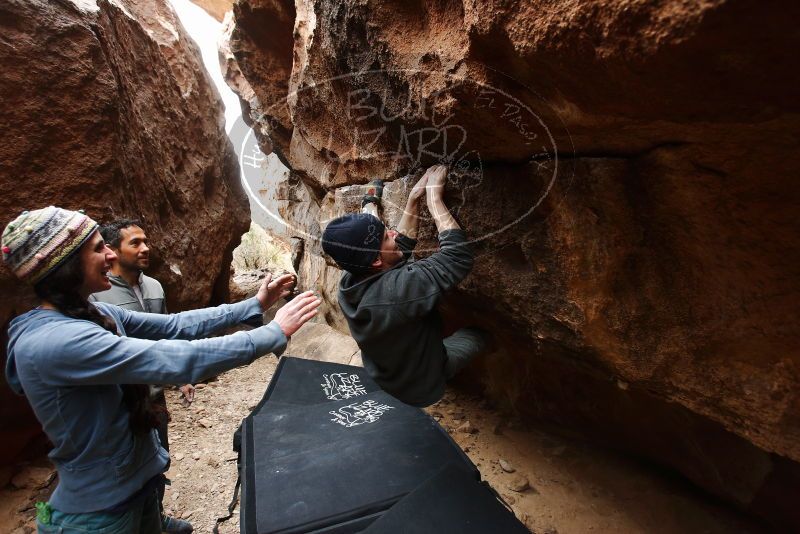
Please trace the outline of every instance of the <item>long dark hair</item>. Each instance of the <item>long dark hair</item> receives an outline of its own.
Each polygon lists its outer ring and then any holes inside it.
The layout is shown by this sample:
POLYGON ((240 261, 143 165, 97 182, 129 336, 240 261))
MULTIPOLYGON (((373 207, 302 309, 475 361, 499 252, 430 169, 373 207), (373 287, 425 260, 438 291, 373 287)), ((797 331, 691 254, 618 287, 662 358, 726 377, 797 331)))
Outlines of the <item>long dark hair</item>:
MULTIPOLYGON (((116 324, 112 319, 104 315, 92 304, 79 294, 78 288, 82 285, 84 276, 79 252, 76 252, 54 271, 33 286, 38 297, 56 307, 60 312, 69 317, 91 321, 118 336, 116 324)), ((130 429, 136 434, 146 434, 159 423, 159 406, 152 403, 150 399, 149 385, 140 384, 122 384, 121 386, 123 394, 123 401, 129 413, 130 429)))

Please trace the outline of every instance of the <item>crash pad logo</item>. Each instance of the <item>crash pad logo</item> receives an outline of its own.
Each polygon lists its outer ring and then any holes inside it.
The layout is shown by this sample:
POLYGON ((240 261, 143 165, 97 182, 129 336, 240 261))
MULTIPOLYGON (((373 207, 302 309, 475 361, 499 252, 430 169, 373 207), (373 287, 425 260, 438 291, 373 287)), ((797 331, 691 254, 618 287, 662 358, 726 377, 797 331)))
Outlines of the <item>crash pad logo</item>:
POLYGON ((347 428, 350 428, 364 424, 369 424, 377 422, 383 414, 394 407, 385 404, 381 404, 373 400, 367 400, 361 403, 352 403, 329 412, 333 417, 331 421, 347 428))
POLYGON ((321 386, 326 397, 331 400, 345 400, 350 398, 367 394, 365 387, 361 384, 360 377, 356 374, 341 373, 324 374, 321 386))

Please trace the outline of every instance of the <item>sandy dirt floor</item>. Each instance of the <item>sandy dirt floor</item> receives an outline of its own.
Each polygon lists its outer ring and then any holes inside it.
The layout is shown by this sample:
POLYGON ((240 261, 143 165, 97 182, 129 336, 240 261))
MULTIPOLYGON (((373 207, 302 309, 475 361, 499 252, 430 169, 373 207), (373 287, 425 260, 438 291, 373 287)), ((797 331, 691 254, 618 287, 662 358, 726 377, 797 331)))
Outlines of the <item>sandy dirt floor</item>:
MULTIPOLYGON (((597 532, 665 534, 708 533, 761 533, 769 530, 702 494, 678 476, 667 474, 650 465, 584 443, 568 440, 534 427, 523 426, 474 397, 450 388, 444 399, 427 410, 448 431, 478 467, 484 477, 512 507, 516 515, 535 533, 560 534, 597 532)), ((167 513, 190 520, 198 533, 210 533, 217 517, 225 514, 236 479, 236 458, 230 440, 241 419, 259 402, 278 360, 268 355, 250 366, 225 373, 216 380, 198 386, 196 400, 189 406, 183 406, 177 389, 166 392, 172 419, 170 430, 172 464, 167 476, 172 480, 164 500, 167 513)), ((46 458, 20 467, 13 481, 0 492, 0 532, 19 534, 35 532, 33 503, 45 499, 54 486, 54 473, 46 458)), ((348 339, 321 325, 309 326, 305 336, 294 340, 287 354, 312 358, 325 354, 343 362, 358 360, 348 339)), ((221 533, 239 532, 238 507, 232 519, 220 526, 221 533)))

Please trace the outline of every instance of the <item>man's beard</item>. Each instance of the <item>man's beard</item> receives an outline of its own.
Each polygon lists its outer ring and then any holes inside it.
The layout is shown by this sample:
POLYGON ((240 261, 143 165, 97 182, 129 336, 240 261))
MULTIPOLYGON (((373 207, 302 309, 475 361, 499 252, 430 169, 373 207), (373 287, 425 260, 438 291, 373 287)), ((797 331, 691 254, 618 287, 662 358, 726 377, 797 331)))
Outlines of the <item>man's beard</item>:
POLYGON ((136 260, 135 262, 119 261, 119 266, 126 271, 131 272, 135 272, 140 273, 144 270, 149 267, 149 259, 143 262, 146 264, 142 266, 141 264, 144 260, 136 260))

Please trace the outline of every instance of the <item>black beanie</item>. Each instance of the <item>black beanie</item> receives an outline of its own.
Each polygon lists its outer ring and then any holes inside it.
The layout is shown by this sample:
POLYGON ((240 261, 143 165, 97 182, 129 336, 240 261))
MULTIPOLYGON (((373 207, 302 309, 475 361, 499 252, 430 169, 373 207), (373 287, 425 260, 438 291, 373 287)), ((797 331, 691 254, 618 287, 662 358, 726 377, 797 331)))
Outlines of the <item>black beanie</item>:
POLYGON ((322 247, 325 253, 332 257, 339 267, 352 273, 365 273, 378 256, 383 240, 385 226, 377 217, 366 213, 344 215, 331 221, 327 226, 322 237, 322 247))

